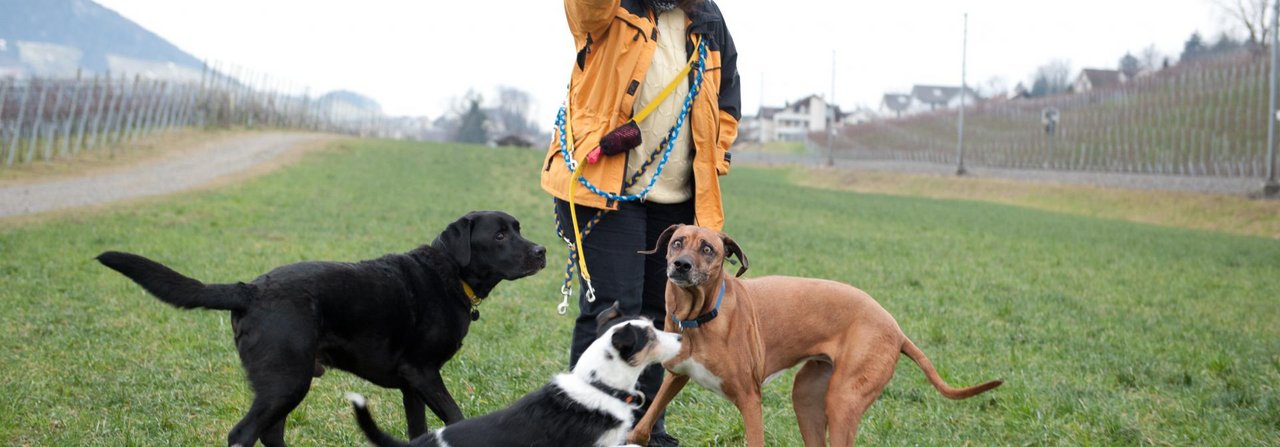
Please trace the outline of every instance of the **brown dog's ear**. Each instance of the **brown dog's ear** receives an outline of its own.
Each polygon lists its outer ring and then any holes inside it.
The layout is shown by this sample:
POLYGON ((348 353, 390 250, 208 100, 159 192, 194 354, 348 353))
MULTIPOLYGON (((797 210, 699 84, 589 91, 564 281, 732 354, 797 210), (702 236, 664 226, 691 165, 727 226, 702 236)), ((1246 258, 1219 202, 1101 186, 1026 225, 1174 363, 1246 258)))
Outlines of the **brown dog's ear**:
POLYGON ((662 251, 664 253, 672 235, 679 227, 684 226, 681 224, 675 224, 670 226, 660 235, 653 248, 647 251, 639 251, 638 254, 651 255, 662 251))
POLYGON ((740 277, 749 269, 749 263, 747 258, 738 244, 732 238, 721 232, 722 243, 726 252, 726 257, 731 254, 737 257, 741 264, 741 265, 735 277, 740 277))

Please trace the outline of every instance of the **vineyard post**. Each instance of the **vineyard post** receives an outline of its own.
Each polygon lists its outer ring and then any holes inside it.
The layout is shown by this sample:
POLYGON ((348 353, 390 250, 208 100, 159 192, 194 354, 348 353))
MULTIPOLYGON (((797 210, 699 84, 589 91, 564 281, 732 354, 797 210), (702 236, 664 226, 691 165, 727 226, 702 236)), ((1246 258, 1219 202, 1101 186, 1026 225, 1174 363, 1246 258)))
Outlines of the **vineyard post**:
POLYGON ((42 159, 47 161, 52 159, 54 142, 56 136, 56 130, 60 125, 59 121, 61 110, 65 100, 65 83, 58 82, 55 93, 56 101, 50 114, 51 117, 49 125, 55 132, 49 133, 46 139, 45 147, 42 153, 42 159))
POLYGON ((3 119, 6 100, 8 91, 11 83, 9 82, 0 83, 0 150, 4 149, 6 139, 4 138, 7 134, 7 125, 3 119))
POLYGON ((964 29, 962 51, 962 81, 960 89, 960 102, 958 122, 957 151, 957 165, 956 175, 961 176, 966 175, 966 170, 964 164, 964 130, 965 102, 967 94, 966 88, 967 80, 967 35, 968 25, 967 12, 964 15, 964 29))
POLYGON ((1278 118, 1277 113, 1277 72, 1280 67, 1280 36, 1278 36, 1280 29, 1280 0, 1275 3, 1272 18, 1272 31, 1270 91, 1270 105, 1268 117, 1268 153, 1266 163, 1267 179, 1263 189, 1264 196, 1273 198, 1280 197, 1280 182, 1277 182, 1276 169, 1276 122, 1278 118))
POLYGON ((31 129, 31 137, 28 143, 28 150, 22 162, 30 162, 34 160, 36 148, 38 144, 43 124, 43 116, 48 94, 48 89, 49 81, 46 79, 41 82, 41 87, 36 106, 37 108, 34 118, 34 122, 31 129))
POLYGON ((60 155, 65 156, 69 154, 71 150, 71 131, 76 123, 77 111, 79 108, 79 98, 82 87, 83 74, 81 70, 77 70, 76 80, 72 86, 71 102, 67 112, 67 118, 63 123, 61 144, 60 149, 60 155))
POLYGON ((93 101, 98 85, 98 75, 94 74, 92 86, 88 88, 85 102, 83 106, 77 126, 75 141, 73 148, 73 153, 77 153, 84 149, 85 137, 85 128, 89 119, 90 111, 94 101, 93 101))

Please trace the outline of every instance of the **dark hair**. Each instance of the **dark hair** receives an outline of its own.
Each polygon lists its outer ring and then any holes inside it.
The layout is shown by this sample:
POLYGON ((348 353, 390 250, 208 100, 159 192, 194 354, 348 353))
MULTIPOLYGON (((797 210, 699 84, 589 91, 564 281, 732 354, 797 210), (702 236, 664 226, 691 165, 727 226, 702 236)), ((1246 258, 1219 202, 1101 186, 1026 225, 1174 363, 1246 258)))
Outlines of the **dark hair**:
POLYGON ((704 0, 679 0, 677 6, 683 10, 687 13, 691 13, 694 7, 704 0))

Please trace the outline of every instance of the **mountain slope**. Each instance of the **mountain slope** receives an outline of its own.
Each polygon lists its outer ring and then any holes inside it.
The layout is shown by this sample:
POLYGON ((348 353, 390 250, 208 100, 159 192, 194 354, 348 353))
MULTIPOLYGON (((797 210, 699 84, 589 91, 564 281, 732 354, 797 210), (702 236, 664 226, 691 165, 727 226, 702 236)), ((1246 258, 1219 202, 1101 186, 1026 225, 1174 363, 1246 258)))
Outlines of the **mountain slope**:
MULTIPOLYGON (((17 42, 40 42, 78 49, 81 53, 78 65, 91 71, 107 71, 110 67, 107 55, 112 55, 141 60, 171 63, 194 69, 200 69, 202 65, 200 60, 114 11, 88 0, 0 0, 0 39, 7 41, 5 52, 11 53, 10 60, 19 59, 16 55, 21 49, 17 42)), ((26 64, 31 58, 22 58, 26 64)))

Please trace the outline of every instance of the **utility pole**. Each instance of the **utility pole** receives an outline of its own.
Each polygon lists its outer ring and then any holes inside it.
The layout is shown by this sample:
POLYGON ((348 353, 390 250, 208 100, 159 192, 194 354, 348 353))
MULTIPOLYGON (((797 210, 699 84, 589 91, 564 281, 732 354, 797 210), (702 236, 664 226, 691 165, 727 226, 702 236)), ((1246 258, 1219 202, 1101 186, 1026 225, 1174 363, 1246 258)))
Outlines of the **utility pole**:
POLYGON ((960 91, 960 102, 958 124, 958 141, 957 145, 958 159, 958 165, 956 175, 961 176, 965 175, 967 172, 964 165, 964 121, 967 91, 967 12, 964 15, 964 32, 962 52, 962 81, 960 91))
POLYGON ((1280 41, 1280 17, 1280 0, 1277 0, 1274 7, 1272 19, 1271 66, 1270 89, 1270 112, 1267 117, 1268 121, 1268 134, 1267 179, 1263 189, 1263 197, 1275 198, 1280 196, 1280 184, 1277 180, 1276 165, 1276 122, 1280 117, 1277 113, 1277 73, 1280 68, 1280 54, 1278 54, 1280 41))
POLYGON ((824 112, 827 116, 827 154, 828 152, 827 166, 830 167, 834 166, 834 161, 833 142, 836 133, 835 124, 836 119, 835 98, 836 74, 836 51, 833 49, 832 56, 831 95, 829 104, 824 112))

